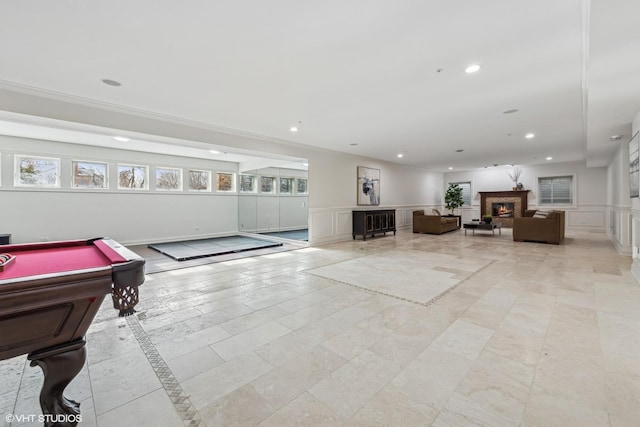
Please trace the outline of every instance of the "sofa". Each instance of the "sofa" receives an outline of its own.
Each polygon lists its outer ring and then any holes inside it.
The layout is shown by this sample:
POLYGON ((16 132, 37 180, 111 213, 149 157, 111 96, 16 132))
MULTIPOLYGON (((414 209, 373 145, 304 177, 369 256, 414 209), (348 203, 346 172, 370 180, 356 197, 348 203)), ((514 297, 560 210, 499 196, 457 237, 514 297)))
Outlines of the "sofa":
POLYGON ((513 241, 527 241, 559 244, 563 241, 565 234, 565 211, 561 211, 555 210, 551 211, 533 210, 526 210, 523 217, 514 218, 513 223, 513 241))
POLYGON ((455 217, 442 217, 439 215, 425 215, 424 210, 413 211, 413 233, 442 234, 446 232, 458 230, 458 219, 455 217))

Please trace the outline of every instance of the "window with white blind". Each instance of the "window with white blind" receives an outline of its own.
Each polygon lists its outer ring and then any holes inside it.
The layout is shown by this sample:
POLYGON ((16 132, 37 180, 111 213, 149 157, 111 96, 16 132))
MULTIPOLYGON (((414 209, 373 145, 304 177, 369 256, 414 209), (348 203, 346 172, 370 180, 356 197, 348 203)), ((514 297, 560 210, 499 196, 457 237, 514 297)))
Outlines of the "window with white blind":
POLYGON ((461 189, 462 187, 462 199, 464 203, 463 206, 470 207, 471 205, 471 182, 452 182, 448 184, 457 184, 461 189))
POLYGON ((538 205, 562 205, 573 204, 573 176, 557 176, 553 177, 538 177, 539 197, 538 205))

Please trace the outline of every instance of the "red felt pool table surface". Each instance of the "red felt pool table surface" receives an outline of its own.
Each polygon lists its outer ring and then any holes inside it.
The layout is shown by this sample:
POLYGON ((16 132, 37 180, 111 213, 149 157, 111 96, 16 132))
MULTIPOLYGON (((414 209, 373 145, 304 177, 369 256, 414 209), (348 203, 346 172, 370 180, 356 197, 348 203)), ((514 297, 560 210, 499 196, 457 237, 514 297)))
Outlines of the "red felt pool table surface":
POLYGON ((66 245, 58 247, 51 247, 44 249, 26 249, 22 248, 12 251, 12 247, 0 247, 0 252, 11 254, 17 258, 0 273, 0 280, 64 272, 108 266, 117 263, 125 262, 126 260, 101 240, 98 240, 87 246, 86 241, 82 241, 75 245, 66 245))

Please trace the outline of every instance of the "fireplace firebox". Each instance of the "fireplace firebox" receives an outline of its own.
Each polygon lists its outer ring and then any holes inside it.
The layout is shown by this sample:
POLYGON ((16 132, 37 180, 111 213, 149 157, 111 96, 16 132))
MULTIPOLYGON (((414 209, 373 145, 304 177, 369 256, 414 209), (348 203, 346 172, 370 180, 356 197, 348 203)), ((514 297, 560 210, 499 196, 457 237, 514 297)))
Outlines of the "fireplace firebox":
POLYGON ((495 203, 495 201, 492 205, 491 216, 499 218, 510 218, 514 217, 514 210, 515 206, 514 203, 508 202, 501 202, 495 203))

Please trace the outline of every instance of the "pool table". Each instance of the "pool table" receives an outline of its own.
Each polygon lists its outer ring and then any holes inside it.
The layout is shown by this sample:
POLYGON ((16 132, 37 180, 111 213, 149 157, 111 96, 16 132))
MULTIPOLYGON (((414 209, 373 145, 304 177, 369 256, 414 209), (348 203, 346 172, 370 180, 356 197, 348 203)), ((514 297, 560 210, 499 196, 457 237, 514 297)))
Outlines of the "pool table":
MULTIPOLYGON (((45 377, 40 396, 40 403, 44 414, 63 415, 79 415, 79 404, 63 397, 64 389, 83 367, 86 358, 85 335, 106 295, 111 293, 115 308, 120 309, 120 315, 132 314, 138 299, 137 287, 144 282, 144 259, 112 239, 98 238, 94 239, 8 245, 0 247, 0 253, 10 255, 10 261, 0 269, 0 361, 27 353, 32 366, 39 365, 43 370, 45 377)), ((55 425, 76 425, 71 422, 55 425)))

